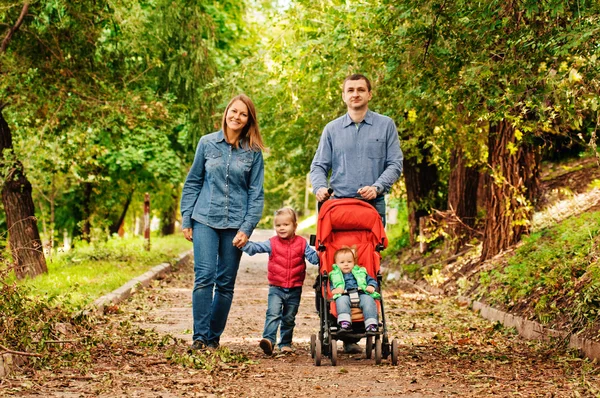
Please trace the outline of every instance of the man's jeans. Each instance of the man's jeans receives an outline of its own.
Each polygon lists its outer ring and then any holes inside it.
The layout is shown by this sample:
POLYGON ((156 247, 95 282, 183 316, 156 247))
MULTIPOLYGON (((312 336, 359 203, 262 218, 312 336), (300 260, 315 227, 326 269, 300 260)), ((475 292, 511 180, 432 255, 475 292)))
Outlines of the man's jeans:
POLYGON ((232 301, 235 283, 242 252, 232 244, 233 239, 237 233, 237 229, 214 229, 206 225, 193 221, 193 243, 195 279, 192 299, 194 327, 193 336, 194 341, 200 340, 208 345, 218 345, 222 333, 225 327, 232 301))
POLYGON ((292 342, 293 332, 295 325, 295 318, 299 308, 301 298, 302 286, 288 289, 275 286, 269 286, 268 301, 268 305, 263 334, 263 338, 268 339, 274 344, 276 340, 278 327, 280 330, 280 335, 279 348, 286 346, 290 346, 292 342))
MULTIPOLYGON (((364 319, 365 327, 372 324, 377 325, 378 323, 378 319, 377 306, 374 299, 366 293, 359 293, 360 307, 362 310, 364 319)), ((351 306, 350 297, 347 295, 342 295, 335 300, 338 316, 337 318, 338 322, 345 321, 351 322, 351 306)))

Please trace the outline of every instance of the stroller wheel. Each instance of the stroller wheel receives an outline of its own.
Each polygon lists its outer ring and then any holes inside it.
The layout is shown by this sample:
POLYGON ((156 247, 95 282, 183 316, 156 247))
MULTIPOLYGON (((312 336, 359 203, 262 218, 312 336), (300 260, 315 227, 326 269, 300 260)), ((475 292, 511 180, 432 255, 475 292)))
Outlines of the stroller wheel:
POLYGON ((333 339, 331 339, 330 355, 332 367, 337 365, 337 340, 333 339))
POLYGON ((372 355, 373 345, 373 336, 367 336, 366 341, 366 347, 365 349, 366 359, 371 359, 372 355))
POLYGON ((320 366, 321 364, 322 350, 322 346, 321 341, 317 340, 316 339, 315 345, 315 349, 314 362, 316 366, 320 366))
POLYGON ((391 349, 391 361, 394 366, 398 364, 398 341, 395 339, 392 340, 391 349))
POLYGON ((382 341, 380 337, 378 336, 377 335, 375 342, 375 362, 377 365, 381 364, 382 358, 382 341))
POLYGON ((317 335, 313 334, 310 337, 310 349, 311 357, 314 358, 315 356, 316 337, 316 336, 317 335))

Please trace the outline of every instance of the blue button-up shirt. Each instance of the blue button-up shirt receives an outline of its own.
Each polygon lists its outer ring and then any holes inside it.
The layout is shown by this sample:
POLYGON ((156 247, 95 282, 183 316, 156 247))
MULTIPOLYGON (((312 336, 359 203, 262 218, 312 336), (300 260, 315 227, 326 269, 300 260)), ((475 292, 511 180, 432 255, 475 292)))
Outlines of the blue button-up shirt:
POLYGON ((182 193, 181 202, 182 228, 191 228, 193 220, 217 229, 235 228, 250 236, 262 216, 264 201, 263 183, 264 179, 264 163, 261 151, 254 151, 241 145, 237 148, 226 142, 223 131, 219 131, 202 137, 198 145, 193 163, 185 182, 182 193))
POLYGON ((401 150, 396 127, 392 119, 369 110, 361 123, 354 123, 348 114, 328 123, 323 131, 319 145, 311 165, 310 178, 315 194, 321 187, 328 187, 327 180, 328 173, 331 169, 330 185, 334 192, 336 197, 358 197, 357 190, 364 186, 376 186, 382 194, 389 191, 400 176, 402 171, 403 155, 401 150))

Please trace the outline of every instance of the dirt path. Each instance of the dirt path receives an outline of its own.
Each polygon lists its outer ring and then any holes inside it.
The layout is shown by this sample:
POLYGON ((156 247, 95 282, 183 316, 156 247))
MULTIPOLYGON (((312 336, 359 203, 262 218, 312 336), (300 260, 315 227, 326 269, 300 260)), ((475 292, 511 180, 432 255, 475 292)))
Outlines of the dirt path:
MULTIPOLYGON (((156 397, 389 397, 514 397, 600 397, 600 368, 554 346, 522 340, 511 331, 485 321, 450 300, 387 288, 384 292, 390 337, 400 339, 399 366, 393 366, 386 360, 379 366, 359 355, 350 356, 340 352, 337 366, 333 368, 326 357, 320 367, 314 366, 309 351, 309 337, 318 330, 318 318, 314 308, 314 293, 311 287, 317 269, 310 265, 295 332, 295 352, 288 355, 277 353, 272 357, 265 357, 257 345, 262 333, 267 294, 266 275, 266 255, 244 256, 238 276, 232 309, 221 343, 224 348, 196 360, 205 361, 207 370, 182 366, 164 357, 186 358, 184 346, 143 351, 139 342, 131 349, 102 347, 94 366, 84 372, 66 368, 58 372, 39 372, 13 380, 9 395, 28 396, 83 397, 91 396, 156 397), (248 358, 241 363, 221 362, 214 358, 248 358)), ((146 335, 150 345, 168 334, 191 343, 191 307, 190 290, 193 279, 192 268, 189 264, 136 296, 107 319, 105 327, 113 331, 125 325, 142 327, 136 335, 146 335), (144 332, 153 329, 159 334, 144 332)), ((256 231, 252 240, 268 239, 271 231, 256 231)), ((121 348, 131 336, 115 334, 121 348)))

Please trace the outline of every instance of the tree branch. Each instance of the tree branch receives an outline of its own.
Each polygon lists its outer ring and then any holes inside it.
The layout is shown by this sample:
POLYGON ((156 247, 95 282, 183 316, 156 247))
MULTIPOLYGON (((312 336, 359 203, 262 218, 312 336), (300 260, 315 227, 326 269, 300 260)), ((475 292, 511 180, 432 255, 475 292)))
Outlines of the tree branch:
POLYGON ((29 5, 27 0, 24 5, 20 15, 17 21, 13 27, 9 29, 5 37, 0 46, 0 54, 5 52, 12 37, 14 33, 18 30, 22 23, 28 11, 29 5))
POLYGON ((2 351, 0 351, 0 355, 5 354, 10 354, 24 356, 43 357, 42 356, 41 354, 36 354, 18 351, 11 350, 1 345, 0 344, 0 349, 4 350, 2 351))

